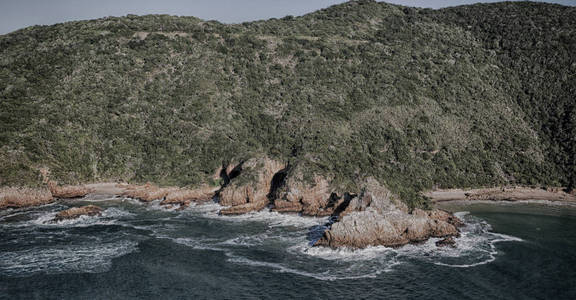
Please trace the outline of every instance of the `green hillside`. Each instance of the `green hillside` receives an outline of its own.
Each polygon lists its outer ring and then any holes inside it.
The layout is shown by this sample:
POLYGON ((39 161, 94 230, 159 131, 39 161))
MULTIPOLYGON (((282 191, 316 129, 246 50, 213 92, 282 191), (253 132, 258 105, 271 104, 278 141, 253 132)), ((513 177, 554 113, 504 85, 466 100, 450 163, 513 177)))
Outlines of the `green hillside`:
POLYGON ((523 2, 477 5, 435 10, 410 8, 371 1, 353 1, 301 16, 231 25, 194 18, 159 15, 118 17, 26 28, 0 37, 0 185, 40 185, 39 167, 48 167, 56 181, 72 183, 111 180, 194 186, 210 181, 215 169, 226 161, 239 161, 263 154, 283 160, 310 176, 323 175, 333 179, 332 184, 336 191, 357 191, 360 180, 371 175, 389 187, 411 205, 424 205, 417 192, 432 187, 465 187, 510 184, 576 186, 576 8, 557 5, 523 2))

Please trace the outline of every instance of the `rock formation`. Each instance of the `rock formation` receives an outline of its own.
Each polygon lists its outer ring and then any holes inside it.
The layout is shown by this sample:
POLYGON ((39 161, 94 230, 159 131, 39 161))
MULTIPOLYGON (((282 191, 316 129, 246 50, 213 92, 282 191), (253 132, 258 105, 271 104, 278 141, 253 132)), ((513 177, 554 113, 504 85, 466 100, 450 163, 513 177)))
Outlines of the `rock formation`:
POLYGON ((0 210, 10 208, 18 208, 36 206, 42 205, 50 203, 54 201, 52 194, 48 189, 16 188, 0 188, 0 210))
POLYGON ((450 236, 436 242, 436 246, 441 247, 455 247, 456 242, 452 236, 450 236))
POLYGON ((102 210, 100 207, 92 205, 87 205, 89 206, 75 207, 71 208, 60 212, 55 216, 54 221, 58 222, 63 220, 74 219, 84 215, 88 216, 92 216, 101 215, 102 210))
POLYGON ((224 206, 231 206, 220 211, 222 215, 239 214, 248 212, 261 210, 270 204, 268 196, 271 192, 273 177, 282 170, 286 168, 286 164, 264 157, 251 159, 231 169, 227 173, 230 177, 234 177, 229 184, 223 187, 219 194, 219 203, 224 206), (230 176, 232 172, 239 172, 240 174, 236 176, 230 176))
POLYGON ((66 186, 59 186, 56 182, 52 181, 48 181, 48 186, 54 198, 76 198, 83 197, 92 192, 93 190, 83 185, 74 186, 70 185, 66 186))
POLYGON ((359 196, 351 199, 347 207, 343 209, 339 216, 339 220, 333 224, 315 244, 317 246, 364 248, 368 246, 376 246, 380 245, 393 247, 426 240, 431 237, 438 237, 459 236, 458 227, 462 222, 449 213, 437 210, 427 211, 417 209, 410 213, 405 205, 394 197, 388 190, 380 185, 376 180, 370 178, 366 181, 364 190, 359 196))
POLYGON ((160 204, 167 206, 179 205, 181 210, 187 207, 193 202, 199 203, 211 201, 219 187, 203 186, 195 189, 187 189, 189 188, 175 190, 168 193, 165 198, 160 204))
POLYGON ((329 182, 326 178, 319 176, 315 176, 312 184, 306 183, 302 178, 301 172, 296 175, 289 177, 278 192, 274 201, 274 206, 273 210, 280 212, 290 212, 301 213, 310 216, 327 216, 332 214, 337 206, 344 201, 343 197, 339 197, 332 193, 329 182))
POLYGON ((165 188, 161 188, 150 183, 145 183, 147 184, 139 186, 135 185, 131 185, 125 186, 126 191, 121 195, 132 198, 137 199, 144 202, 149 202, 165 198, 167 195, 178 190, 177 188, 171 187, 165 188))

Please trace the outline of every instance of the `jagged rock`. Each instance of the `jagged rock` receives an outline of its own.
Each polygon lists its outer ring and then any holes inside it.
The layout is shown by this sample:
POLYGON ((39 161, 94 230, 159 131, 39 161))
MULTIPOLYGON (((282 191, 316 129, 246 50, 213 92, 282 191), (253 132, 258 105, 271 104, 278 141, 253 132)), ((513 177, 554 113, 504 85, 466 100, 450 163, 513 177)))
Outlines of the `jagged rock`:
POLYGON ((71 208, 60 212, 55 216, 54 221, 58 221, 72 219, 77 218, 83 215, 92 216, 101 215, 102 210, 100 207, 92 205, 87 205, 89 206, 75 207, 71 208))
POLYGON ((4 188, 0 188, 0 210, 10 208, 18 208, 36 206, 42 205, 50 203, 54 201, 53 197, 51 193, 48 189, 16 188, 11 187, 4 188))
POLYGON ((284 185, 278 193, 277 197, 274 201, 274 210, 281 212, 298 212, 310 216, 326 216, 331 215, 338 206, 345 200, 332 193, 329 182, 326 178, 319 176, 315 176, 313 185, 304 182, 300 172, 296 175, 289 177, 284 185))
POLYGON ((193 202, 206 202, 210 201, 218 189, 218 187, 208 186, 204 186, 194 189, 180 189, 171 191, 166 195, 164 200, 159 204, 167 206, 179 205, 181 210, 187 207, 193 202))
POLYGON ((436 246, 441 247, 448 247, 446 246, 452 247, 456 247, 456 242, 452 236, 450 236, 436 242, 436 246))
POLYGON ((452 225, 459 227, 463 226, 464 224, 463 222, 451 213, 447 211, 438 209, 434 209, 429 211, 425 211, 421 209, 416 209, 411 213, 415 215, 426 216, 427 216, 433 220, 445 222, 452 225))
POLYGON ((149 202, 165 198, 167 195, 178 190, 178 189, 173 187, 165 188, 161 188, 151 184, 152 183, 146 183, 145 185, 139 186, 136 185, 126 186, 126 191, 121 195, 132 198, 137 199, 144 202, 149 202))
POLYGON ((264 209, 270 202, 268 195, 271 190, 272 180, 275 174, 286 168, 286 164, 272 160, 266 157, 261 157, 248 160, 241 165, 240 175, 232 181, 219 192, 219 203, 224 206, 231 206, 220 211, 221 214, 239 214, 264 209))
POLYGON ((406 213, 408 212, 408 208, 403 202, 399 200, 387 189, 381 185, 378 181, 371 177, 365 180, 364 190, 358 197, 354 197, 344 211, 340 215, 341 217, 353 211, 364 211, 369 207, 377 212, 382 214, 394 210, 399 210, 406 213))
POLYGON ((77 186, 58 186, 57 182, 52 181, 48 181, 48 186, 54 198, 76 198, 83 197, 92 192, 93 190, 83 185, 77 186))
POLYGON ((331 228, 325 232, 323 237, 314 244, 318 246, 364 248, 368 246, 376 246, 380 245, 393 247, 426 240, 431 237, 459 236, 459 231, 455 225, 457 218, 446 212, 437 210, 433 211, 414 210, 412 214, 408 213, 407 207, 393 196, 389 191, 373 179, 367 179, 364 190, 358 197, 353 198, 340 215, 339 221, 332 224, 331 228))

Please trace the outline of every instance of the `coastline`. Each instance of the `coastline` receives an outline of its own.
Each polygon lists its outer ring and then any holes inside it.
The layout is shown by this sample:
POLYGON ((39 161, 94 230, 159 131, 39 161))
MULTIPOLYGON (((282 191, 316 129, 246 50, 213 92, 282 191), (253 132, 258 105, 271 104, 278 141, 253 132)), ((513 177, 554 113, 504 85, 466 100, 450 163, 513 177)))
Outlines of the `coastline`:
POLYGON ((576 196, 574 192, 570 193, 564 192, 562 188, 558 187, 536 188, 530 187, 514 186, 512 187, 498 187, 470 189, 438 189, 424 192, 423 195, 429 199, 432 204, 436 206, 446 204, 452 204, 457 203, 462 205, 479 203, 486 204, 509 203, 522 203, 545 204, 549 204, 567 206, 576 206, 576 196))

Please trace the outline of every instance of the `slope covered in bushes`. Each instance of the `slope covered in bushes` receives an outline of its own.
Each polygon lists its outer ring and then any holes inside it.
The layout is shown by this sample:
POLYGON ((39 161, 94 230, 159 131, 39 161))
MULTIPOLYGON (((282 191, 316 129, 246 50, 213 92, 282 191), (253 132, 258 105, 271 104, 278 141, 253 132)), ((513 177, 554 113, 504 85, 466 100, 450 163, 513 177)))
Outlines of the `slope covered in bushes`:
POLYGON ((417 192, 433 187, 467 187, 506 184, 536 184, 574 187, 576 179, 576 10, 572 7, 521 2, 466 6, 438 10, 416 9, 370 1, 353 1, 301 16, 232 25, 192 18, 157 15, 120 17, 26 28, 0 37, 0 185, 37 185, 40 181, 39 168, 48 167, 56 180, 69 183, 109 180, 120 180, 186 186, 214 183, 213 172, 225 162, 242 161, 263 154, 289 163, 290 173, 303 172, 308 181, 319 175, 330 178, 335 191, 358 191, 360 181, 370 176, 382 182, 412 206, 425 205, 417 192))

